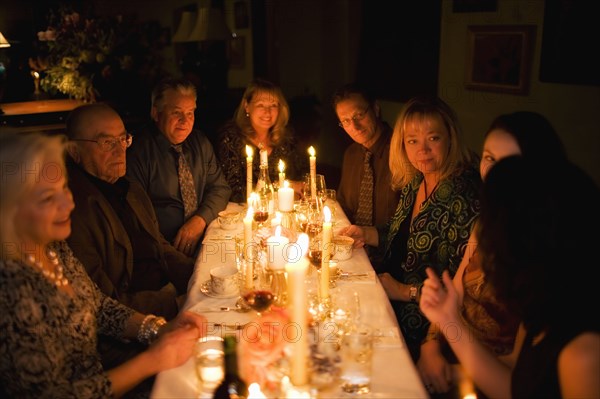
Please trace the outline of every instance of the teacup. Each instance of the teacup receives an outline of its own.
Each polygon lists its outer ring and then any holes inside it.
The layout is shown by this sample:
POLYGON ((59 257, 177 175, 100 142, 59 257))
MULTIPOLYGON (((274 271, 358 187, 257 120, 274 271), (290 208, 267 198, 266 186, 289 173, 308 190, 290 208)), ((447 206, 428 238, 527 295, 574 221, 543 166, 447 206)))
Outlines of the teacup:
POLYGON ((238 271, 236 266, 225 265, 214 268, 210 270, 211 286, 212 291, 216 294, 221 295, 227 295, 234 294, 238 289, 238 277, 237 275, 238 271))
POLYGON ((240 220, 240 213, 238 212, 226 211, 222 211, 218 213, 218 220, 221 228, 225 230, 231 230, 235 229, 240 220))
POLYGON ((352 255, 354 240, 353 238, 346 236, 335 236, 332 241, 335 246, 335 253, 333 259, 340 261, 350 259, 352 255))

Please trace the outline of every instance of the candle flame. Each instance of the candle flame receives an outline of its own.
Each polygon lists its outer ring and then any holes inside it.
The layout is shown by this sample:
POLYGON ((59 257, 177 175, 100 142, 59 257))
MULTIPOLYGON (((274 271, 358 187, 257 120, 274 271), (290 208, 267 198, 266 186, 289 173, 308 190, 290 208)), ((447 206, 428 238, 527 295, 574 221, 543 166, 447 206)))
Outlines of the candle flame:
POLYGON ((289 181, 287 180, 285 180, 283 184, 284 188, 289 188, 289 181))
POLYGON ((275 230, 275 235, 276 237, 280 237, 281 235, 281 226, 279 225, 278 224, 275 230))
POLYGON ((39 73, 36 71, 34 71, 33 74, 34 78, 36 78, 36 79, 40 77, 39 73))
POLYGON ((280 173, 283 173, 285 169, 285 163, 280 158, 278 165, 278 169, 280 173))
POLYGON ((257 383, 251 383, 248 387, 248 399, 266 399, 266 397, 262 392, 259 384, 257 383))
POLYGON ((313 146, 310 146, 308 150, 309 153, 311 157, 314 157, 316 154, 315 150, 313 146))
POLYGON ((246 218, 253 219, 254 210, 252 206, 249 206, 247 211, 246 218))
POLYGON ((298 237, 297 242, 296 242, 300 248, 300 258, 304 257, 308 253, 309 243, 309 238, 307 234, 305 233, 300 233, 298 237))
POLYGON ((329 223, 331 222, 331 212, 328 206, 324 206, 323 210, 324 222, 329 223))
POLYGON ((253 156, 253 149, 248 145, 246 145, 246 151, 247 157, 252 158, 253 156))

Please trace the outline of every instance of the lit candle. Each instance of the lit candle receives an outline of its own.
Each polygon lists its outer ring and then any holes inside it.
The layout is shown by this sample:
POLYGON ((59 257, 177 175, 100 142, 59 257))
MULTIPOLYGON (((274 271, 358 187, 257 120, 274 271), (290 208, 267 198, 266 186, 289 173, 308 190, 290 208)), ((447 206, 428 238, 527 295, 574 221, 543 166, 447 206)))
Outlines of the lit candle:
POLYGON ((316 154, 315 150, 313 146, 310 146, 308 150, 310 157, 309 156, 310 166, 311 194, 311 198, 314 200, 316 197, 316 154))
POLYGON ((253 149, 248 145, 246 145, 247 163, 247 177, 246 181, 247 185, 247 198, 249 198, 252 191, 252 175, 253 153, 253 149))
POLYGON ((285 169, 285 165, 283 161, 283 160, 280 159, 278 164, 279 176, 279 186, 280 188, 283 187, 284 182, 285 178, 285 172, 284 174, 285 169))
POLYGON ((268 164, 268 153, 266 149, 261 149, 259 150, 260 158, 260 163, 261 165, 266 164, 268 164))
POLYGON ((244 248, 245 266, 246 264, 245 273, 245 284, 247 288, 253 288, 253 267, 252 244, 252 228, 254 212, 252 206, 249 206, 246 216, 243 220, 244 226, 244 248))
POLYGON ((267 399, 267 398, 262 392, 259 384, 257 383, 251 383, 248 387, 248 399, 267 399))
POLYGON ((282 186, 278 190, 278 209, 283 212, 290 212, 293 210, 294 200, 294 190, 290 187, 288 181, 284 181, 282 186))
POLYGON ((275 216, 271 221, 271 226, 274 227, 280 226, 282 221, 282 216, 281 212, 277 211, 276 213, 275 211, 275 216))
POLYGON ((288 248, 289 240, 287 237, 281 235, 281 226, 277 226, 275 230, 275 235, 270 237, 266 240, 268 258, 267 259, 267 266, 272 270, 281 270, 285 268, 287 257, 286 253, 288 248))
POLYGON ((290 260, 285 266, 288 278, 288 296, 291 320, 300 330, 298 340, 292 343, 291 367, 291 381, 294 386, 302 386, 307 384, 307 360, 309 356, 307 335, 308 331, 307 324, 307 310, 308 306, 305 282, 306 273, 309 266, 309 261, 306 255, 308 251, 309 239, 305 233, 301 233, 298 238, 297 243, 299 247, 299 257, 290 260))
POLYGON ((329 264, 329 260, 331 252, 332 227, 331 218, 331 212, 328 206, 324 206, 323 211, 324 219, 322 231, 322 260, 320 272, 320 290, 321 300, 326 300, 329 296, 329 281, 330 275, 329 264))

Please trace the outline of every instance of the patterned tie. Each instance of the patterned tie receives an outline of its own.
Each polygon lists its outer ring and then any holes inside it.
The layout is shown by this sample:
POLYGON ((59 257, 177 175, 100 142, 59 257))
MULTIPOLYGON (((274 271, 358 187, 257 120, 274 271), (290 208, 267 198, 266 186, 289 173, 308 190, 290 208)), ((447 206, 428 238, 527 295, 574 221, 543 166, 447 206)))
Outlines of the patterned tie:
POLYGON ((181 144, 172 146, 177 155, 178 165, 177 164, 179 186, 184 207, 184 219, 187 220, 197 208, 197 197, 192 174, 188 164, 184 157, 181 144))
POLYGON ((373 171, 371 165, 372 152, 366 150, 363 165, 363 177, 361 183, 358 208, 355 219, 355 225, 369 226, 373 225, 373 171))

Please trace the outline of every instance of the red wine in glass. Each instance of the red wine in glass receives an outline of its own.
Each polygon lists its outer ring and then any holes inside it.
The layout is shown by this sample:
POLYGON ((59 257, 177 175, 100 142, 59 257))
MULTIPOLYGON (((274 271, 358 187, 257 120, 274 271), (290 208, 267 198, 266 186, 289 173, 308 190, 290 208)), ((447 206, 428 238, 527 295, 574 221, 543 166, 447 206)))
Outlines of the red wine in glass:
POLYGON ((254 214, 254 219, 257 223, 261 224, 265 222, 268 218, 269 214, 268 211, 255 211, 254 214))
POLYGON ((321 268, 322 260, 322 252, 319 248, 314 250, 309 250, 308 256, 311 263, 315 268, 319 269, 321 268))
POLYGON ((264 311, 268 309, 271 305, 274 300, 274 296, 272 292, 265 290, 254 290, 250 291, 243 295, 244 300, 246 304, 259 313, 264 311))

